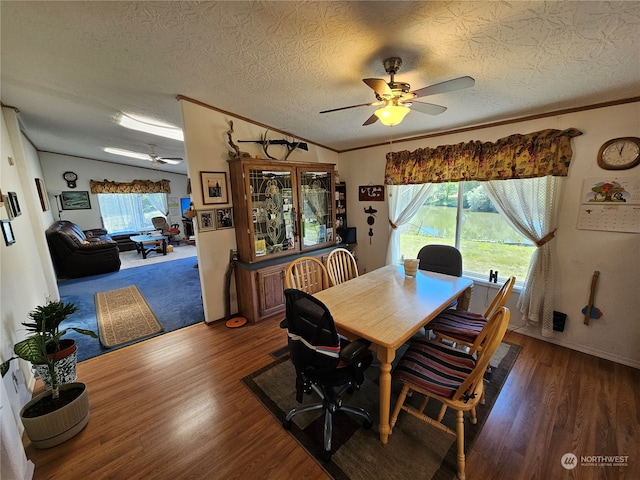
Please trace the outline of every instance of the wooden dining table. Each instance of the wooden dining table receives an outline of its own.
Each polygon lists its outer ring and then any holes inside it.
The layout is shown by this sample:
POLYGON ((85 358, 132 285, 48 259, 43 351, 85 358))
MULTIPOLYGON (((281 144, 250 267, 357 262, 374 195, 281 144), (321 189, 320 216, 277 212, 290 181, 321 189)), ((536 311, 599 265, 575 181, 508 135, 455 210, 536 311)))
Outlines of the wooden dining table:
POLYGON ((329 309, 339 332, 350 339, 363 338, 370 341, 380 364, 379 391, 379 406, 380 418, 379 429, 381 443, 387 443, 389 434, 389 418, 391 395, 391 364, 398 349, 423 327, 456 300, 458 300, 457 309, 468 309, 473 283, 470 279, 419 270, 414 278, 405 276, 403 266, 388 265, 317 293, 313 295, 324 303, 329 309))

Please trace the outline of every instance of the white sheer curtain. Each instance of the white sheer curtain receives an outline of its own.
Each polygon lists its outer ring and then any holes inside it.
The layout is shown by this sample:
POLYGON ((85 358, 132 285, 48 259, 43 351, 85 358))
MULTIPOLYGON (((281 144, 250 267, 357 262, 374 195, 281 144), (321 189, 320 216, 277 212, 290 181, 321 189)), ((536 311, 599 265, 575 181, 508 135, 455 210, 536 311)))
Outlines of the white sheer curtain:
POLYGON ((517 305, 528 324, 541 324, 542 336, 553 337, 553 296, 554 260, 556 252, 555 244, 552 240, 557 224, 557 211, 564 177, 548 176, 544 177, 525 179, 499 180, 482 182, 494 205, 515 229, 538 246, 532 256, 523 290, 520 295, 517 305))
POLYGON ((162 193, 155 194, 148 194, 147 198, 150 203, 154 208, 160 212, 162 212, 165 217, 168 216, 169 211, 168 208, 168 202, 167 195, 162 193))
POLYGON ((120 232, 135 231, 140 231, 153 229, 151 218, 155 216, 163 215, 167 210, 167 195, 163 193, 137 194, 114 194, 111 193, 107 194, 98 194, 98 201, 104 228, 106 228, 112 234, 120 232), (146 195, 146 206, 152 208, 145 208, 141 195, 146 195))
POLYGON ((388 246, 386 261, 386 265, 398 263, 399 245, 400 236, 399 227, 407 223, 423 204, 427 198, 434 184, 419 184, 417 185, 391 185, 387 186, 389 213, 389 220, 391 231, 388 246))

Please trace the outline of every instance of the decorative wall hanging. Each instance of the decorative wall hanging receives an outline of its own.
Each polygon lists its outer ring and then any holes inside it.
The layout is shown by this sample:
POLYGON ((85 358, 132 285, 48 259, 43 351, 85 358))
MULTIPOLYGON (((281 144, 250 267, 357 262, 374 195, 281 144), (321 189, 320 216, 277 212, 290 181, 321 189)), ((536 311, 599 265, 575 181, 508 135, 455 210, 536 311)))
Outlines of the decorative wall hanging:
POLYGON ((36 178, 35 182, 37 189, 42 210, 45 211, 49 210, 49 205, 46 190, 42 179, 36 178))
POLYGON ((233 228, 234 224, 233 223, 233 213, 232 208, 220 208, 215 210, 216 216, 216 229, 220 229, 233 228))
POLYGON ((491 142, 475 141, 453 145, 444 145, 433 148, 422 148, 412 151, 388 152, 385 174, 385 183, 397 185, 454 182, 474 180, 481 181, 552 176, 566 176, 572 156, 571 138, 582 135, 579 130, 571 128, 562 131, 550 129, 524 135, 516 134, 491 142))
POLYGON ((11 245, 15 243, 15 239, 10 221, 6 220, 0 220, 4 239, 7 246, 11 245))
POLYGON ((375 221, 375 213, 377 213, 377 210, 372 208, 370 205, 368 208, 363 211, 368 214, 367 223, 370 227, 369 230, 368 235, 370 238, 370 246, 372 243, 372 238, 374 233, 373 230, 372 226, 374 225, 375 221))
POLYGON ((266 157, 273 160, 278 160, 267 152, 270 145, 279 145, 286 146, 287 152, 280 160, 285 162, 293 151, 298 148, 302 150, 308 151, 308 147, 307 143, 296 141, 290 141, 285 139, 277 140, 270 140, 267 138, 269 130, 268 130, 262 135, 260 140, 238 140, 239 143, 255 143, 260 144, 266 157))
POLYGON ((91 209, 90 199, 88 191, 62 191, 61 194, 61 202, 62 210, 70 210, 87 209, 91 209))
POLYGON ((11 209, 11 213, 13 217, 17 217, 17 216, 21 215, 21 210, 20 206, 16 192, 8 192, 8 200, 9 208, 11 209))
POLYGON ((225 172, 200 172, 201 176, 201 182, 203 198, 203 204, 224 204, 228 203, 228 192, 226 174, 225 172))
POLYGON ((198 229, 201 231, 208 231, 215 230, 215 226, 214 211, 212 210, 200 210, 197 212, 198 222, 198 229))
POLYGON ((359 201, 384 201, 384 185, 364 185, 358 187, 359 201))

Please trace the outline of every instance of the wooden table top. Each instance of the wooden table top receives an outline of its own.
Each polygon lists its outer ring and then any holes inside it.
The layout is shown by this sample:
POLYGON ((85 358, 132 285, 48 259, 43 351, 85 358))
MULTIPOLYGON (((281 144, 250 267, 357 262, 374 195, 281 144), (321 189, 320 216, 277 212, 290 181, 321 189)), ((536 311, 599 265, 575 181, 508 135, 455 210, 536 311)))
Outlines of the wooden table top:
POLYGON ((388 265, 343 283, 319 292, 314 295, 328 307, 339 330, 344 333, 350 333, 357 337, 365 338, 382 347, 395 350, 463 293, 468 288, 474 284, 470 279, 418 270, 416 277, 406 277, 402 266, 388 265))

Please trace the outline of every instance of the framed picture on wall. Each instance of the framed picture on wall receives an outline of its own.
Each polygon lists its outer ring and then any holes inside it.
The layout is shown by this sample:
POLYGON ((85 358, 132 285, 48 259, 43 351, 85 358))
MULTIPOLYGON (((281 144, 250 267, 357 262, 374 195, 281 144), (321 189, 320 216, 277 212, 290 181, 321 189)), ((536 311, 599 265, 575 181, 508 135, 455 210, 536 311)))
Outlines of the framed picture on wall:
POLYGON ((9 220, 14 220, 13 209, 11 208, 11 204, 8 195, 3 195, 1 201, 2 199, 2 202, 6 208, 7 215, 9 220))
POLYGON ((62 191, 61 194, 61 199, 62 209, 65 210, 92 209, 91 208, 90 200, 88 191, 62 191))
POLYGON ((220 208, 215 210, 216 214, 216 229, 220 229, 233 228, 233 219, 232 208, 220 208))
POLYGON ((10 221, 6 220, 0 220, 4 239, 5 243, 7 246, 11 245, 15 243, 15 239, 10 221))
POLYGON ((35 181, 39 197, 42 210, 45 211, 49 210, 49 205, 46 190, 42 179, 36 178, 35 181))
POLYGON ((198 229, 201 231, 206 231, 215 230, 215 223, 214 210, 200 210, 197 212, 198 222, 198 229))
POLYGON ((8 192, 9 209, 10 208, 11 209, 11 213, 13 217, 17 217, 17 216, 21 215, 21 210, 16 192, 8 192))
POLYGON ((203 196, 203 204, 224 204, 228 203, 228 193, 226 173, 224 172, 201 172, 201 180, 203 196))

